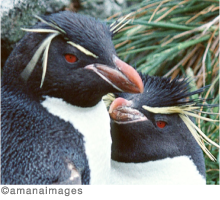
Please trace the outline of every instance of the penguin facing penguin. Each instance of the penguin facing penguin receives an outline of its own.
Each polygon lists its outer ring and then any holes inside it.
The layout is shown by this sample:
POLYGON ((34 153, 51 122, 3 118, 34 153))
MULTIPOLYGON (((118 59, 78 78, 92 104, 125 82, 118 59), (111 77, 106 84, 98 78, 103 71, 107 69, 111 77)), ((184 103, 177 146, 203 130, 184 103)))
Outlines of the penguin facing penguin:
POLYGON ((114 32, 114 26, 110 28, 103 23, 93 18, 66 11, 39 18, 40 22, 31 29, 24 29, 27 33, 12 52, 5 64, 2 79, 2 97, 1 152, 1 184, 107 184, 110 167, 110 148, 111 143, 110 132, 110 121, 108 113, 102 100, 102 96, 110 92, 129 92, 136 93, 143 92, 143 83, 137 72, 130 66, 119 59, 116 54, 112 40, 114 32))
MULTIPOLYGON (((202 104, 206 99, 199 99, 189 100, 190 96, 201 93, 205 88, 190 92, 189 81, 185 80, 156 77, 145 75, 141 75, 144 83, 144 92, 141 94, 127 94, 129 93, 115 94, 111 99, 112 103, 110 105, 109 111, 111 118, 111 135, 112 139, 111 166, 111 184, 149 184, 153 185, 162 184, 206 184, 205 173, 205 167, 203 153, 201 147, 209 157, 214 161, 214 158, 204 145, 202 138, 219 148, 219 145, 213 142, 202 133, 191 120, 191 117, 199 117, 196 113, 202 106, 206 107, 211 105, 202 104)), ((212 121, 211 119, 203 118, 201 119, 212 121)), ((111 98, 106 97, 107 100, 111 98)))

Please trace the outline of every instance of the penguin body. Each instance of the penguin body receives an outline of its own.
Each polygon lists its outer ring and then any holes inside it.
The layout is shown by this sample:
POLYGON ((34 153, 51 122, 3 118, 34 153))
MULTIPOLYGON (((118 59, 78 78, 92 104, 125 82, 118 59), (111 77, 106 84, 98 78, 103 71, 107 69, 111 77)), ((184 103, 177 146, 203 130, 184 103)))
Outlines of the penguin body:
POLYGON ((106 109, 102 102, 102 96, 110 92, 143 92, 143 83, 137 72, 130 66, 119 59, 116 54, 112 40, 113 33, 107 25, 93 18, 65 11, 40 18, 36 17, 41 21, 31 29, 24 29, 28 32, 12 52, 5 64, 2 79, 2 101, 1 164, 1 184, 104 184, 108 178, 108 173, 103 177, 104 172, 110 169, 110 143, 109 120, 106 109), (100 141, 105 144, 103 151, 99 149, 100 141))
POLYGON ((142 75, 145 89, 143 94, 115 94, 116 98, 112 103, 109 110, 111 118, 111 129, 112 145, 111 156, 112 160, 111 167, 111 180, 112 184, 198 184, 206 184, 205 173, 205 167, 203 153, 200 147, 185 123, 184 123, 179 114, 160 113, 160 109, 177 108, 175 107, 196 103, 187 99, 189 96, 200 93, 204 90, 201 89, 190 93, 187 80, 183 80, 175 79, 171 81, 169 78, 165 78, 146 76, 142 75), (145 106, 159 112, 155 113, 145 109, 145 106))
POLYGON ((85 145, 85 150, 90 168, 91 172, 91 179, 90 184, 109 184, 110 166, 110 162, 111 158, 110 152, 111 146, 110 125, 110 118, 104 103, 102 100, 99 103, 92 107, 87 107, 85 108, 71 105, 67 103, 60 99, 47 97, 41 104, 52 114, 67 122, 71 123, 75 128, 81 132, 84 137, 85 145))
POLYGON ((2 99, 1 112, 2 116, 1 135, 2 146, 1 151, 1 180, 2 184, 74 184, 89 184, 90 180, 90 170, 88 164, 87 157, 84 150, 84 139, 82 134, 69 123, 51 114, 37 102, 32 100, 24 93, 2 86, 2 99), (74 170, 69 170, 69 165, 74 166, 74 170), (76 179, 71 180, 73 172, 76 179))

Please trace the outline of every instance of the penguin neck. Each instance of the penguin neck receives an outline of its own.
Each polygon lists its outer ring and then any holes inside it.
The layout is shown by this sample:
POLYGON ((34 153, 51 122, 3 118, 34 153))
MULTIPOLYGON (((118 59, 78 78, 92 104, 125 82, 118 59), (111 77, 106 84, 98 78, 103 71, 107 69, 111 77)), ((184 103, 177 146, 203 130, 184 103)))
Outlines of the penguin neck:
POLYGON ((142 185, 140 184, 159 185, 168 185, 166 184, 174 185, 178 184, 183 185, 196 184, 194 185, 206 184, 205 177, 200 174, 196 166, 191 158, 187 156, 177 156, 179 157, 168 158, 140 163, 124 163, 111 160, 111 184, 132 184, 142 185))
POLYGON ((110 125, 110 118, 104 103, 102 100, 92 107, 81 107, 75 106, 65 102, 61 99, 56 98, 47 96, 45 100, 41 104, 52 114, 67 122, 71 123, 75 129, 78 129, 84 136, 85 145, 85 149, 90 169, 90 184, 103 184, 108 183, 108 176, 110 172, 110 160, 111 148, 110 125))

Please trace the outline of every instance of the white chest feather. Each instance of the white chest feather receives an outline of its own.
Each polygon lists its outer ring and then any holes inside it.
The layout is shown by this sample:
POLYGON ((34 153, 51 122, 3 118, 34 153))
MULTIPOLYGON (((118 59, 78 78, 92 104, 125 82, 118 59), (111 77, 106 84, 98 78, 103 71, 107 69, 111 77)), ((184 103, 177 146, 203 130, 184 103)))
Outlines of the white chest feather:
POLYGON ((186 156, 180 156, 172 158, 167 158, 160 160, 156 161, 152 161, 144 163, 121 163, 114 161, 111 162, 111 184, 128 185, 132 184, 137 185, 201 185, 201 184, 205 185, 206 181, 204 177, 199 173, 196 167, 192 161, 186 156))
POLYGON ((70 123, 84 135, 86 152, 91 172, 91 179, 90 184, 107 184, 110 173, 110 160, 111 148, 110 125, 110 119, 107 110, 103 101, 101 101, 93 107, 85 108, 74 106, 65 102, 61 99, 50 97, 46 97, 46 100, 42 102, 42 105, 51 113, 70 123))

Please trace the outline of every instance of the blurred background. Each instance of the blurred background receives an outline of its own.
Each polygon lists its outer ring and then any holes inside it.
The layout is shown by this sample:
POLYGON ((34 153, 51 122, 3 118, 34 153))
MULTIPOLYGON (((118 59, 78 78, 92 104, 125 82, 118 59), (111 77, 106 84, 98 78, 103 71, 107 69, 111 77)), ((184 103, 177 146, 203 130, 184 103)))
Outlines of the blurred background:
MULTIPOLYGON (((22 27, 29 27, 35 24, 37 20, 32 15, 45 15, 64 10, 68 10, 92 16, 110 24, 127 16, 125 21, 126 25, 115 35, 113 39, 117 53, 120 58, 134 67, 140 72, 152 75, 163 76, 174 78, 177 76, 184 77, 190 77, 192 89, 197 89, 207 85, 211 85, 200 97, 209 99, 208 104, 219 104, 219 22, 220 18, 219 13, 219 0, 7 0, 1 1, 1 67, 3 67, 6 60, 12 50, 25 33, 19 29, 22 27)), ((219 184, 219 152, 217 148, 207 144, 207 147, 218 160, 214 163, 205 155, 206 166, 207 184, 219 184)), ((203 132, 207 134, 209 138, 219 144, 219 123, 208 122, 197 120, 196 123, 203 132)), ((209 112, 219 113, 219 108, 207 108, 202 111, 209 112)), ((214 119, 219 119, 219 115, 201 114, 204 116, 214 119)), ((197 98, 197 95, 192 98, 197 98)))

